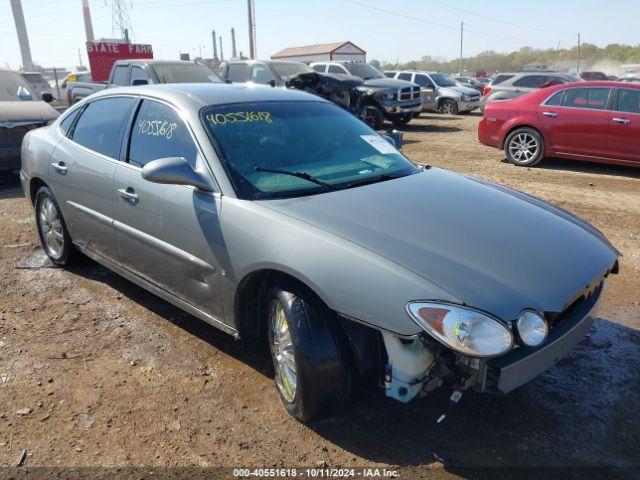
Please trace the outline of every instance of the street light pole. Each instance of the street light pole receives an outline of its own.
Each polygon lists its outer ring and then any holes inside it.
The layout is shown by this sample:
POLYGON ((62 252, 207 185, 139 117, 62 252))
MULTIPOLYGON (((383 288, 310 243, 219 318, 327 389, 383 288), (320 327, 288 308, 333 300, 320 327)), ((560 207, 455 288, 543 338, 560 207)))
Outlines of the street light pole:
POLYGON ((460 62, 459 69, 459 75, 462 76, 463 72, 463 44, 464 26, 464 22, 461 22, 460 39, 460 59, 459 64, 460 62))
POLYGON ((254 11, 253 0, 247 0, 248 12, 249 41, 249 55, 252 60, 256 58, 255 37, 255 26, 254 11))
POLYGON ((580 67, 581 59, 581 34, 579 33, 577 34, 578 38, 577 55, 577 75, 578 73, 579 75, 581 66, 580 67))

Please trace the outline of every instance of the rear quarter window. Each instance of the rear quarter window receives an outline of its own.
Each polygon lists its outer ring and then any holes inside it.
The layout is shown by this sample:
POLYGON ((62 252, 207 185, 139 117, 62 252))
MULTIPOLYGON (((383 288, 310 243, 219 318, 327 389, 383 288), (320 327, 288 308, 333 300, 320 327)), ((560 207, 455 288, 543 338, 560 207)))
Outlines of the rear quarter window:
POLYGON ((228 67, 227 76, 228 80, 232 82, 245 83, 248 79, 248 64, 230 64, 228 67))
POLYGON ((498 85, 514 77, 514 75, 497 75, 491 84, 494 85, 498 85))
POLYGON ((548 81, 546 75, 526 75, 519 79, 512 84, 517 87, 528 88, 538 88, 542 85, 548 81))

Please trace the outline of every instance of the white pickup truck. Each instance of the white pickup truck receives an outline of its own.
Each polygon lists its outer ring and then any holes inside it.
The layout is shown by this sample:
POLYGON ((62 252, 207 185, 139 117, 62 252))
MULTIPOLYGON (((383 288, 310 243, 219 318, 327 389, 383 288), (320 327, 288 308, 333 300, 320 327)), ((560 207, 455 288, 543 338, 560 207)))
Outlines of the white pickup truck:
POLYGON ((67 104, 71 105, 95 92, 112 87, 138 85, 173 83, 222 83, 223 81, 217 74, 204 65, 198 63, 185 61, 171 61, 145 59, 141 60, 119 60, 114 63, 110 73, 109 80, 105 83, 69 82, 67 86, 66 95, 67 104))

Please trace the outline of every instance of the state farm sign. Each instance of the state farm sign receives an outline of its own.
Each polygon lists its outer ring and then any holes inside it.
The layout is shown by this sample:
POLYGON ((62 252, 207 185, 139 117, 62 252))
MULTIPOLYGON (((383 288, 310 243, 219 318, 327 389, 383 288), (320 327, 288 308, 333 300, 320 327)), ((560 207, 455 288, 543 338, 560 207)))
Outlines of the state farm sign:
POLYGON ((153 53, 151 45, 101 42, 86 42, 87 52, 92 75, 93 82, 102 82, 107 81, 113 64, 116 60, 133 59, 153 59, 153 53))

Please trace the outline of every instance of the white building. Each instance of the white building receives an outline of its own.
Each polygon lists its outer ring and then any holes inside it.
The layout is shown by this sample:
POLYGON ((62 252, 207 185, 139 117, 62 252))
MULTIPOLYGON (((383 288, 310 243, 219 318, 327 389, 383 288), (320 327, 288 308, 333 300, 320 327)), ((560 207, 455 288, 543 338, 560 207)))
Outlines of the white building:
POLYGON ((287 48, 273 55, 270 59, 277 60, 283 60, 296 61, 308 63, 322 61, 328 61, 332 60, 337 61, 347 61, 366 62, 366 52, 349 41, 315 45, 287 48))

